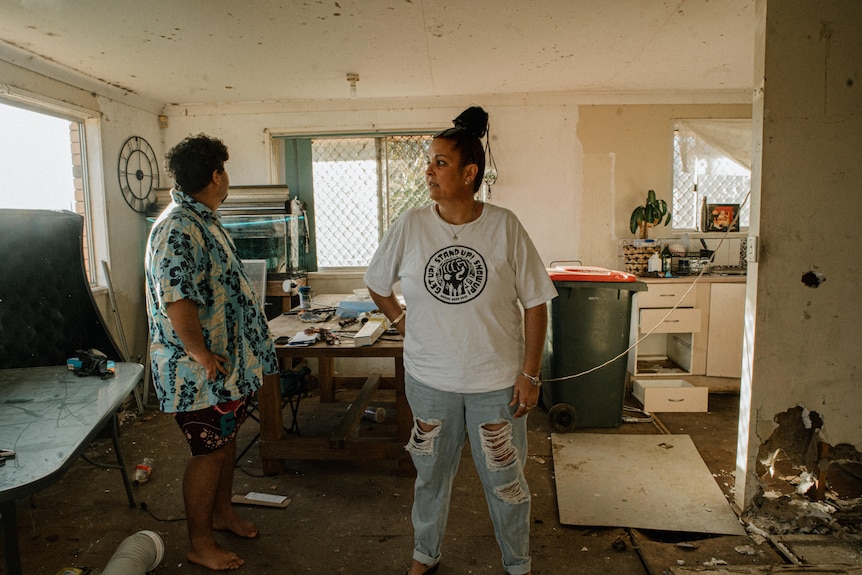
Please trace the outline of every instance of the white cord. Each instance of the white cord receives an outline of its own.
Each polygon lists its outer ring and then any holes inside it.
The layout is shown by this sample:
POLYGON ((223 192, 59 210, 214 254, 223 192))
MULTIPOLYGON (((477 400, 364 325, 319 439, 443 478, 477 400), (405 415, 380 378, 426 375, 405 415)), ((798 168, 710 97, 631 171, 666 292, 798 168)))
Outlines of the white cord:
MULTIPOLYGON (((555 382, 578 378, 598 370, 611 364, 626 355, 645 339, 658 329, 667 318, 678 308, 702 277, 708 270, 710 266, 704 266, 686 291, 669 311, 658 321, 656 325, 647 332, 630 346, 613 358, 601 364, 589 369, 573 375, 565 376, 554 378, 543 378, 543 382, 555 382)), ((750 196, 751 191, 749 190, 740 206, 733 221, 723 235, 722 235, 718 245, 714 251, 712 258, 714 258, 716 253, 724 242, 734 225, 739 219, 742 209, 748 201, 750 196)))

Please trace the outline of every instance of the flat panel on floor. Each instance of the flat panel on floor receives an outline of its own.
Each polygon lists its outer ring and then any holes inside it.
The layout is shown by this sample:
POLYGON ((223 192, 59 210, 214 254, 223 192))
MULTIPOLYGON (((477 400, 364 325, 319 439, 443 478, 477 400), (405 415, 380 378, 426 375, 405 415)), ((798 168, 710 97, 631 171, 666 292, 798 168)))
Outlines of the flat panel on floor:
POLYGON ((555 477, 560 519, 563 524, 589 526, 613 526, 663 530, 736 535, 743 535, 745 531, 688 435, 555 434, 552 438, 555 477))

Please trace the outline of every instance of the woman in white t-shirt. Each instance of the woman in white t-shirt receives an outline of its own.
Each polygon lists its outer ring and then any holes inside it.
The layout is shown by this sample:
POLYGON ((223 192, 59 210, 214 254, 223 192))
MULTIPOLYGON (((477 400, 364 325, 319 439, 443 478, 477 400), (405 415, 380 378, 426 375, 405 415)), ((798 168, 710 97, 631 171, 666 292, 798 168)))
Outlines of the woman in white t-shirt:
POLYGON ((469 108, 453 121, 455 126, 434 136, 427 159, 426 178, 432 204, 407 211, 385 234, 364 278, 375 303, 404 337, 405 385, 415 424, 407 447, 417 471, 413 509, 414 549, 409 575, 434 574, 439 564, 452 487, 467 435, 470 439, 473 459, 484 489, 505 569, 511 575, 531 574, 529 546, 530 494, 523 471, 527 453, 526 414, 539 402, 539 371, 547 324, 546 303, 557 293, 531 240, 512 211, 475 200, 486 165, 481 138, 486 135, 488 115, 481 107, 469 108), (402 309, 392 288, 399 280, 407 310, 402 309))

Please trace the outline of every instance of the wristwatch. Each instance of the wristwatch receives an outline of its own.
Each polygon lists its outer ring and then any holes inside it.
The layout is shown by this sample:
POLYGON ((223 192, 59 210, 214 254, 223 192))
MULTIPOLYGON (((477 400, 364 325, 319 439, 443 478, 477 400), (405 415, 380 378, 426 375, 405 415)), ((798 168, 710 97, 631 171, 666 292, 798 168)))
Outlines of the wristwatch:
POLYGON ((523 371, 522 370, 521 375, 528 379, 531 383, 533 385, 537 387, 541 387, 542 383, 540 379, 540 376, 532 376, 523 371))

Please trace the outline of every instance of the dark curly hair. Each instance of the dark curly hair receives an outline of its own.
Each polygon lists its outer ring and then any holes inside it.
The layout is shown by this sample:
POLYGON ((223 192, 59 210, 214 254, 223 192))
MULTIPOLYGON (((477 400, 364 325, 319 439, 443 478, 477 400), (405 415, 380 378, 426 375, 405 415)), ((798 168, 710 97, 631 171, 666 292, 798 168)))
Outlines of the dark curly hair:
POLYGON ((191 195, 196 195, 210 183, 213 171, 224 172, 224 164, 229 158, 228 150, 221 140, 202 134, 187 137, 168 152, 165 156, 165 169, 174 177, 174 187, 178 190, 191 195))
POLYGON ((481 186, 484 173, 486 160, 481 138, 487 133, 488 123, 488 114, 480 107, 474 106, 465 110, 453 121, 454 127, 440 132, 434 135, 434 139, 442 138, 452 142, 454 149, 458 151, 461 159, 461 166, 476 164, 478 168, 477 176, 473 181, 474 192, 478 191, 481 186))

